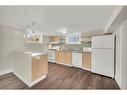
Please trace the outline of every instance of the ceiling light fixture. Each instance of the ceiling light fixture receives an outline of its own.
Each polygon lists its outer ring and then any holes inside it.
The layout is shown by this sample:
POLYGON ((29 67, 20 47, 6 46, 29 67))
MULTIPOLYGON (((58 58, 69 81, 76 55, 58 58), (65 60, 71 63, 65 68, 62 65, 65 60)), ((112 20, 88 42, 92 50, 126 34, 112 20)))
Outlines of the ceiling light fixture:
POLYGON ((65 30, 61 33, 66 34, 68 32, 65 30))

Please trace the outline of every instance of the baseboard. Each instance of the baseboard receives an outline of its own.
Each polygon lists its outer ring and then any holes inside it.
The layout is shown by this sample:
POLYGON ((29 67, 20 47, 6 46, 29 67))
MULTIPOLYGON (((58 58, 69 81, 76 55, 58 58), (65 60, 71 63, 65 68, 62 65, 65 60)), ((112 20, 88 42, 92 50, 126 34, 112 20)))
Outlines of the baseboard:
POLYGON ((66 64, 57 62, 55 63, 67 66, 72 67, 72 65, 68 64, 66 64))
POLYGON ((104 74, 99 73, 91 70, 92 73, 103 76, 108 77, 114 79, 114 76, 111 76, 104 74))
POLYGON ((42 77, 30 83, 30 87, 31 87, 42 80, 46 78, 46 75, 43 75, 42 77))
POLYGON ((82 65, 81 67, 73 65, 71 66, 77 68, 82 69, 82 65))
POLYGON ((29 82, 20 75, 17 73, 13 71, 13 74, 16 76, 21 80, 27 85, 30 87, 31 87, 30 82, 29 82))
POLYGON ((40 81, 46 78, 46 75, 45 75, 38 79, 32 82, 30 82, 25 79, 21 76, 15 72, 13 72, 14 74, 15 75, 24 82, 27 86, 31 87, 40 81))
POLYGON ((121 89, 123 89, 117 78, 116 77, 114 78, 117 84, 120 88, 121 89))
POLYGON ((1 70, 0 75, 9 74, 7 73, 12 73, 12 70, 4 70, 6 71, 2 71, 1 70))
POLYGON ((56 62, 52 60, 48 60, 48 62, 52 62, 54 63, 56 62))
POLYGON ((91 69, 83 68, 82 69, 84 70, 91 71, 91 69))

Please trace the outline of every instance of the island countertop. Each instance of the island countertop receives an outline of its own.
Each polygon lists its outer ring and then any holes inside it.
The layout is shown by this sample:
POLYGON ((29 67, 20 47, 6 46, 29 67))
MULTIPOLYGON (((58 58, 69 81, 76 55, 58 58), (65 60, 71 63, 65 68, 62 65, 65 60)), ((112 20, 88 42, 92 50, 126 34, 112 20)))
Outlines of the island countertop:
POLYGON ((41 55, 48 54, 47 52, 25 52, 23 53, 29 54, 33 56, 37 56, 41 55))

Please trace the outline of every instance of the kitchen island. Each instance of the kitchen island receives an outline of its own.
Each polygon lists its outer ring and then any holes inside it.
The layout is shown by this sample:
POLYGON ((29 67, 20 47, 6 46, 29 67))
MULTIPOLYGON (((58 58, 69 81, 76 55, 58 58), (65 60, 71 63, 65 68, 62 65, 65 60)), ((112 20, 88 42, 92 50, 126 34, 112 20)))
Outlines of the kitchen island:
POLYGON ((13 73, 19 78, 27 85, 30 87, 34 85, 45 78, 46 78, 46 74, 48 73, 48 65, 47 52, 39 53, 41 52, 15 52, 14 55, 14 59, 15 57, 13 64, 13 73))

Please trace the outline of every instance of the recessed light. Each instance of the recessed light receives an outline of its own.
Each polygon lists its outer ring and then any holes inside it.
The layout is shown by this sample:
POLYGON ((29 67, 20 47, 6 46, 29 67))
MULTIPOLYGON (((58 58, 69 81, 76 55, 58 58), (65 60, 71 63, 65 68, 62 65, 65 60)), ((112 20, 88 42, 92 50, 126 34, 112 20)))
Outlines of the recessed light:
POLYGON ((65 29, 62 33, 66 34, 67 32, 65 29))
POLYGON ((63 34, 67 34, 68 33, 68 29, 66 28, 61 28, 63 29, 59 29, 59 32, 63 34))

